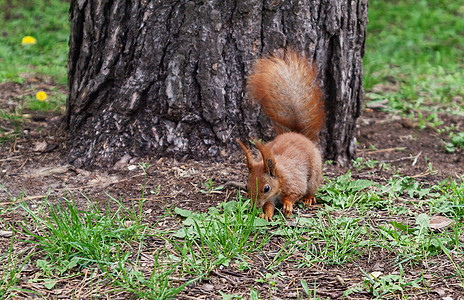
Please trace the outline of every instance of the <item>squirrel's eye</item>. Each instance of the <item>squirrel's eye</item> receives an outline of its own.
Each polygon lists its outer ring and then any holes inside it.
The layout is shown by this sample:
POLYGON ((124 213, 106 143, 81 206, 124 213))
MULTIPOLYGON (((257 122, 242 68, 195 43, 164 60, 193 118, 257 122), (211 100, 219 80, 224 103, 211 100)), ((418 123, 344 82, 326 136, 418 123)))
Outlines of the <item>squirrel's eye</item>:
POLYGON ((264 193, 265 193, 269 192, 270 188, 269 184, 268 186, 267 184, 264 188, 264 193))

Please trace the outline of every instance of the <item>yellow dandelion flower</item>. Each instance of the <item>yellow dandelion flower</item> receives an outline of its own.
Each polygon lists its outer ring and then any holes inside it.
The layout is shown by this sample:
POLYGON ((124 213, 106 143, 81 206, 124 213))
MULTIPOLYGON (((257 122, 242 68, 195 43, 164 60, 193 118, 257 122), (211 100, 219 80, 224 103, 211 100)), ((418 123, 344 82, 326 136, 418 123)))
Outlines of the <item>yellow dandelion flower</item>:
POLYGON ((22 45, 32 45, 37 43, 35 42, 37 42, 35 38, 31 36, 26 36, 22 38, 22 45))
POLYGON ((42 91, 38 91, 40 92, 37 92, 36 97, 39 101, 44 101, 46 100, 48 96, 47 96, 46 92, 42 91))

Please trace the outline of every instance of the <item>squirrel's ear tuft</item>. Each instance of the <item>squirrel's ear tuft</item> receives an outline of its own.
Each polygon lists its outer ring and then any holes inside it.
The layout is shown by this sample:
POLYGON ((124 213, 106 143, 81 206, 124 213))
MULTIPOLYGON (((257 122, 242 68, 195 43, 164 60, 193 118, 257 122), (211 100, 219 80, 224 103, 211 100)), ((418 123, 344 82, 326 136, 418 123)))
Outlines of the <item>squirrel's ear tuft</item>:
POLYGON ((267 158, 266 161, 265 167, 268 174, 272 177, 276 177, 276 169, 274 160, 270 158, 267 158))
POLYGON ((263 160, 264 168, 264 172, 268 174, 273 177, 277 176, 276 175, 276 171, 275 162, 273 158, 273 156, 266 145, 261 142, 257 140, 254 140, 255 145, 256 145, 260 152, 263 160))
POLYGON ((241 147, 245 153, 247 161, 247 166, 251 171, 253 168, 254 163, 253 158, 251 152, 240 140, 236 139, 237 142, 241 147))

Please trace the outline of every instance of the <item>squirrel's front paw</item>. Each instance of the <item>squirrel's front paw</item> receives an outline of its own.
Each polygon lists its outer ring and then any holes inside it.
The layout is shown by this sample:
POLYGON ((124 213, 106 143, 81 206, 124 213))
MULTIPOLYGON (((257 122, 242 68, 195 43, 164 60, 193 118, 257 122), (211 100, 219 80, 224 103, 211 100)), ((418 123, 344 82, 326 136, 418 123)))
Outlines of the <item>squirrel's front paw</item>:
POLYGON ((288 201, 284 201, 283 204, 283 211, 284 215, 288 218, 292 214, 293 210, 293 205, 292 203, 288 201))
POLYGON ((266 213, 266 215, 263 213, 262 212, 259 216, 259 218, 260 218, 264 219, 268 221, 272 221, 272 219, 273 215, 269 214, 266 213))
POLYGON ((268 202, 263 205, 263 211, 264 213, 260 215, 260 217, 266 219, 267 221, 271 221, 274 214, 274 205, 270 202, 268 202))

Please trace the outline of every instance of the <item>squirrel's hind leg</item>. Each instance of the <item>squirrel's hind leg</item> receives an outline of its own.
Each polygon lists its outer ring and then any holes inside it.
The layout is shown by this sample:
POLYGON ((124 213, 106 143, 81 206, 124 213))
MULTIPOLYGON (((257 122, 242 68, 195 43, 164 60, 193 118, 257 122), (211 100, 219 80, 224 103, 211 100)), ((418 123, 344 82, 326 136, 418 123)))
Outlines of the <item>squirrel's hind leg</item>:
POLYGON ((305 204, 303 205, 309 206, 317 204, 316 198, 314 196, 310 195, 303 197, 301 201, 305 204))

